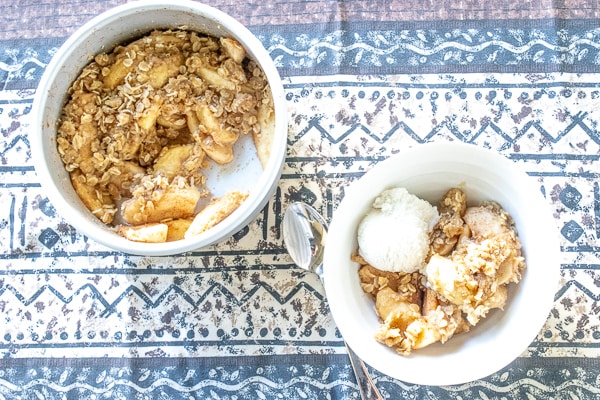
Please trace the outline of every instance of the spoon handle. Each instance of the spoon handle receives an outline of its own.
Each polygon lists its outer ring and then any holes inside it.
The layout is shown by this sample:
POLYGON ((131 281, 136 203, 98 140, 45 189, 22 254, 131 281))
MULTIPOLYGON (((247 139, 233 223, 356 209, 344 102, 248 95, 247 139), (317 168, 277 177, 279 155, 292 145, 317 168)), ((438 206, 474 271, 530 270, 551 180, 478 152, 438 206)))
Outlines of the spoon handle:
POLYGON ((349 358, 355 375, 362 400, 384 400, 377 388, 369 373, 365 364, 345 342, 349 358))
MULTIPOLYGON (((300 202, 294 202, 287 207, 283 219, 283 238, 288 253, 296 265, 303 269, 316 273, 323 283, 323 251, 327 230, 327 224, 323 217, 310 205, 300 202)), ((370 375, 364 363, 346 343, 347 352, 355 375, 362 400, 383 400, 370 375)))

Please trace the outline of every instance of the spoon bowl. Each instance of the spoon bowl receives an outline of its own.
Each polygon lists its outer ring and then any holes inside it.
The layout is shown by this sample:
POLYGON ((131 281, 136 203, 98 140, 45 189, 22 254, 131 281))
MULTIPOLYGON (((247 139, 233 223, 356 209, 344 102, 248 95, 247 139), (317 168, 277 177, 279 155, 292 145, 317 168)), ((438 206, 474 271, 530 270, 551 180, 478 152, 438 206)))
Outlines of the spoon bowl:
POLYGON ((283 235, 284 243, 289 254, 295 264, 301 268, 316 273, 322 279, 323 270, 322 265, 327 228, 327 223, 319 213, 312 207, 304 203, 296 202, 289 205, 285 212, 283 220, 283 235))

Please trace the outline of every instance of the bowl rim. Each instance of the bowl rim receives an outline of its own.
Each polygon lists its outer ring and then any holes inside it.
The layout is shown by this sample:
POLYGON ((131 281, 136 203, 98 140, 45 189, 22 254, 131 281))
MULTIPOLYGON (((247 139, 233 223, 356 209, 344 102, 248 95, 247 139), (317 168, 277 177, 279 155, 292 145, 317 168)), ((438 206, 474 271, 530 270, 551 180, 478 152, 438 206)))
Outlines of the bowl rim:
MULTIPOLYGON (((34 117, 34 126, 31 141, 32 156, 36 159, 36 173, 48 197, 60 216, 65 217, 79 214, 79 209, 68 202, 52 183, 54 178, 48 167, 50 164, 44 148, 56 145, 56 130, 52 129, 52 137, 44 138, 45 109, 50 99, 48 95, 50 87, 61 75, 61 67, 75 51, 76 47, 81 45, 96 33, 119 20, 142 13, 153 13, 163 10, 169 10, 202 16, 206 21, 210 20, 239 40, 262 68, 271 89, 274 104, 275 120, 274 136, 269 159, 247 199, 230 216, 208 231, 194 237, 171 242, 159 243, 144 243, 130 241, 110 231, 89 212, 89 218, 73 218, 67 221, 80 232, 113 250, 135 255, 159 256, 180 254, 189 251, 198 250, 227 239, 244 227, 262 210, 277 187, 282 171, 287 149, 287 113, 285 102, 283 83, 274 62, 265 48, 256 36, 246 27, 231 16, 218 9, 208 5, 188 0, 174 0, 167 3, 157 0, 140 0, 116 6, 96 16, 83 25, 67 38, 54 55, 44 71, 34 97, 32 109, 34 117)), ((99 46, 97 52, 116 46, 118 42, 105 46, 99 46)), ((148 26, 148 31, 167 27, 163 25, 148 26)), ((133 38, 143 32, 132 32, 129 36, 133 38)), ((174 22, 172 27, 180 25, 174 22)))
MULTIPOLYGON (((483 378, 500 370, 522 354, 535 338, 546 321, 552 307, 560 278, 560 249, 557 229, 548 205, 540 192, 535 190, 529 177, 511 161, 499 153, 476 145, 459 142, 443 142, 439 143, 427 143, 404 149, 397 154, 377 164, 359 179, 351 183, 345 190, 345 195, 334 213, 328 232, 328 244, 325 248, 324 263, 324 284, 330 309, 335 322, 344 340, 365 362, 381 372, 399 380, 416 384, 439 386, 459 384, 483 378), (357 264, 350 261, 350 254, 341 255, 342 250, 356 251, 356 229, 362 216, 356 216, 370 206, 373 200, 383 189, 399 186, 391 183, 389 171, 400 171, 410 163, 426 163, 428 151, 440 154, 441 148, 449 154, 459 154, 464 158, 466 153, 474 157, 465 161, 473 163, 492 160, 505 168, 504 173, 514 177, 517 187, 526 191, 532 202, 528 209, 535 213, 532 218, 544 217, 540 221, 540 228, 548 240, 543 255, 536 255, 535 260, 542 259, 550 263, 541 271, 531 272, 526 269, 522 281, 529 278, 528 287, 533 286, 532 276, 539 278, 542 273, 539 291, 540 297, 532 307, 534 314, 528 317, 526 331, 502 340, 510 342, 508 348, 492 348, 493 355, 490 359, 473 366, 456 365, 451 371, 447 370, 444 348, 455 340, 454 345, 459 355, 469 344, 485 319, 466 336, 457 336, 445 344, 436 344, 435 350, 421 349, 406 357, 401 356, 373 339, 375 331, 372 321, 377 319, 374 308, 374 302, 360 289, 356 272, 357 264), (364 301, 371 302, 372 316, 356 315, 366 309, 364 301), (369 331, 357 328, 369 325, 369 331), (343 268, 352 266, 350 274, 343 268), (353 237, 354 243, 343 243, 353 237)), ((520 321, 526 316, 508 303, 503 314, 498 313, 502 321, 507 314, 520 321)), ((479 335, 488 335, 489 330, 504 331, 507 325, 503 321, 501 326, 486 326, 479 335)), ((517 296, 522 296, 517 289, 513 289, 517 296)), ((491 312, 487 319, 495 318, 491 312)))

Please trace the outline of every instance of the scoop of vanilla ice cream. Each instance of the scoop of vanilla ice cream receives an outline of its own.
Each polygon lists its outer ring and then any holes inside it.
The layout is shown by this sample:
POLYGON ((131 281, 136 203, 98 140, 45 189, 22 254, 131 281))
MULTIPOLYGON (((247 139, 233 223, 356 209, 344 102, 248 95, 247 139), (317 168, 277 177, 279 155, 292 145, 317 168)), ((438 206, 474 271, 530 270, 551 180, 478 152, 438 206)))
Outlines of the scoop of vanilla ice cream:
POLYGON ((371 211, 363 218, 358 229, 358 236, 359 254, 372 266, 383 271, 408 273, 416 271, 423 267, 429 250, 429 234, 439 216, 436 208, 429 203, 408 192, 405 188, 394 188, 383 191, 373 202, 371 211))

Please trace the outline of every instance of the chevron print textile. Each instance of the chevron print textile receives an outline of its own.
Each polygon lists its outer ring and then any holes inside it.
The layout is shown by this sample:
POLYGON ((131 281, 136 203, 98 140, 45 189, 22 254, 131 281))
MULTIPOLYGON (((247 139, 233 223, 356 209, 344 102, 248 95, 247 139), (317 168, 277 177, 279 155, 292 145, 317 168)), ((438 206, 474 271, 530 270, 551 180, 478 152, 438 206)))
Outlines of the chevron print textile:
POLYGON ((120 2, 71 0, 53 3, 26 1, 0 5, 0 133, 0 399, 111 399, 358 399, 359 394, 339 331, 333 321, 319 278, 296 268, 284 250, 281 232, 282 211, 294 200, 312 204, 330 221, 348 185, 378 163, 404 148, 430 142, 460 141, 494 149, 523 168, 551 206, 561 244, 561 278, 550 317, 534 342, 515 362, 487 378, 458 386, 426 387, 399 382, 372 370, 373 376, 385 399, 591 399, 600 397, 600 112, 600 9, 595 2, 493 2, 305 1, 236 3, 224 0, 211 3, 247 23, 273 58, 284 81, 289 119, 288 153, 278 189, 256 219, 231 238, 209 248, 171 257, 139 257, 114 252, 78 233, 48 200, 36 174, 28 137, 33 131, 31 109, 34 93, 46 65, 67 36, 88 19, 120 2))

